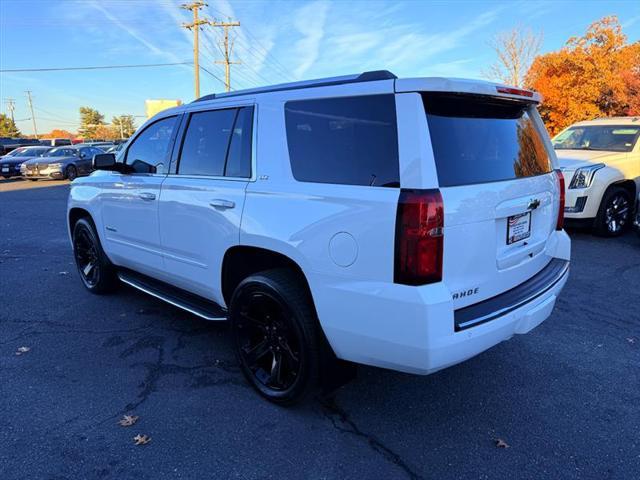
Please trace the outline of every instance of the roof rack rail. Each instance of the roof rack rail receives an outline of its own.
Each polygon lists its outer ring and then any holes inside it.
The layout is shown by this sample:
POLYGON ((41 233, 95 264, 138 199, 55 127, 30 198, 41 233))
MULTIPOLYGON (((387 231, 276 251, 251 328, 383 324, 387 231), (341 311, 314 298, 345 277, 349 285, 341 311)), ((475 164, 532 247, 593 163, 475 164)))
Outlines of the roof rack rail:
POLYGON ((198 102, 211 100, 219 98, 224 98, 250 94, 266 93, 280 91, 301 89, 354 83, 393 79, 397 79, 397 76, 386 70, 379 70, 375 71, 369 71, 359 74, 325 78, 312 80, 279 84, 275 85, 215 94, 208 94, 193 101, 198 102))

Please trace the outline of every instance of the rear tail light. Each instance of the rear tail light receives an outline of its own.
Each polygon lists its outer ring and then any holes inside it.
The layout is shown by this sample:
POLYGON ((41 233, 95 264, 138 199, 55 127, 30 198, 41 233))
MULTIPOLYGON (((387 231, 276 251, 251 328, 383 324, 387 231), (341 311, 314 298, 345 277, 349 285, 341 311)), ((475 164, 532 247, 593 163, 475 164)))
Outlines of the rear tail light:
POLYGON ((436 189, 428 190, 414 190, 402 189, 400 195, 396 219, 395 262, 394 279, 395 283, 410 285, 422 285, 437 282, 442 280, 444 210, 442 198, 440 191, 436 189))
POLYGON ((565 183, 563 173, 559 170, 555 170, 558 182, 559 192, 559 207, 557 219, 556 230, 562 230, 564 221, 565 197, 565 183))

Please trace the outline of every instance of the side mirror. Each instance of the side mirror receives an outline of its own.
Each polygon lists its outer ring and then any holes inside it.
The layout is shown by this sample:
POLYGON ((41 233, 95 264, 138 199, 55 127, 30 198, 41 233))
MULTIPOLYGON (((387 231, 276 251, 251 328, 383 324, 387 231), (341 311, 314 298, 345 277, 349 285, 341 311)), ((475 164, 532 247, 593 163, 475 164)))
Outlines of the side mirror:
POLYGON ((114 154, 111 153, 95 154, 92 161, 93 169, 98 170, 117 171, 118 169, 116 165, 116 158, 114 154))
POLYGON ((157 171, 156 167, 144 161, 140 160, 136 160, 130 165, 134 172, 139 173, 146 173, 153 174, 157 171))

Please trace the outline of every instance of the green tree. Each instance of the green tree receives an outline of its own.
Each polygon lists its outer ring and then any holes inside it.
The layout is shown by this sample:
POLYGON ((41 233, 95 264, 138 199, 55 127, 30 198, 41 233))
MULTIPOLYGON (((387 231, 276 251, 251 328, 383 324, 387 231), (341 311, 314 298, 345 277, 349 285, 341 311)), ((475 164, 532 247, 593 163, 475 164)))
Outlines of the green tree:
POLYGON ((89 107, 80 107, 79 111, 80 113, 80 127, 78 130, 79 135, 85 138, 91 139, 96 138, 96 130, 101 125, 105 125, 104 116, 98 111, 89 107))
POLYGON ((5 137, 17 137, 21 136, 21 133, 17 127, 15 123, 11 118, 4 114, 0 114, 0 136, 5 137))
POLYGON ((115 130, 119 136, 118 138, 127 138, 131 136, 136 130, 134 117, 131 115, 122 115, 118 116, 114 116, 112 119, 112 126, 115 130))

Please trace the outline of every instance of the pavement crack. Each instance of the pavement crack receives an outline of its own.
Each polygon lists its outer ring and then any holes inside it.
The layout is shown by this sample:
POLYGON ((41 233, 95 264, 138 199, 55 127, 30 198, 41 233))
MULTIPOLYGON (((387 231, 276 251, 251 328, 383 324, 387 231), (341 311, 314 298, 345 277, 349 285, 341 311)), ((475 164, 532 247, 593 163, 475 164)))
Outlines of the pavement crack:
POLYGON ((324 416, 331 421, 334 428, 343 433, 347 433, 353 435, 366 441, 372 450, 380 454, 387 460, 404 471, 410 479, 422 479, 422 477, 412 470, 410 466, 403 460, 401 456, 385 445, 373 435, 363 432, 349 416, 347 412, 336 404, 334 399, 319 399, 320 403, 324 410, 324 416))

